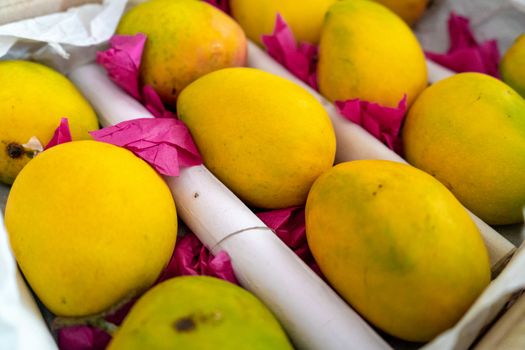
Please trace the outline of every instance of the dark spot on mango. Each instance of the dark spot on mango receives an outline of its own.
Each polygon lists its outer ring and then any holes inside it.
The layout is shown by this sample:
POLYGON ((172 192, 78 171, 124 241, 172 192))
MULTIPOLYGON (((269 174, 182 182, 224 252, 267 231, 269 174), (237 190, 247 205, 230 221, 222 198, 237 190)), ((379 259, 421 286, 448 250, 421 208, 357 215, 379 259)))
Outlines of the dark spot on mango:
POLYGON ((170 94, 175 96, 177 94, 177 90, 174 88, 172 88, 171 92, 172 93, 170 94))
POLYGON ((9 157, 13 159, 16 159, 21 157, 25 152, 24 153, 24 149, 20 144, 14 143, 9 143, 7 146, 6 150, 9 157))
POLYGON ((193 331, 196 327, 196 323, 195 322, 191 316, 187 316, 179 319, 175 321, 174 326, 175 330, 178 332, 189 332, 193 331))
POLYGON ((60 301, 61 301, 62 304, 67 304, 66 298, 65 297, 61 297, 60 301))
POLYGON ((193 195, 194 198, 198 198, 199 197, 199 193, 197 192, 196 191, 193 195))

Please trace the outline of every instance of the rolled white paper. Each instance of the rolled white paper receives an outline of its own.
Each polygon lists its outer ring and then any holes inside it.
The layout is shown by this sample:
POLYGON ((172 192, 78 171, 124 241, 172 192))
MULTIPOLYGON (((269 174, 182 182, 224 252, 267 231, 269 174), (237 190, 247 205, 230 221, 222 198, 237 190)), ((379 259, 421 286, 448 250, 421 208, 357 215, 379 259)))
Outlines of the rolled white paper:
POLYGON ((57 348, 56 344, 47 327, 35 302, 17 267, 11 251, 7 234, 4 228, 2 214, 0 214, 0 349, 23 350, 31 350, 35 349, 48 350, 53 350, 57 348))
MULTIPOLYGON (((302 349, 390 349, 389 345, 381 338, 328 286, 267 228, 244 204, 203 166, 181 169, 180 177, 167 177, 166 180, 175 198, 179 215, 201 241, 215 253, 222 250, 229 254, 237 277, 243 286, 255 294, 273 311, 297 346, 302 349)), ((153 118, 149 112, 110 81, 102 69, 94 64, 75 69, 69 76, 97 111, 104 125, 109 125, 136 118, 153 118)))
POLYGON ((430 83, 434 83, 452 76, 456 73, 432 61, 427 59, 426 61, 428 74, 428 80, 430 83))
MULTIPOLYGON (((289 72, 287 69, 274 60, 254 43, 249 41, 248 48, 248 66, 260 69, 293 81, 307 90, 324 106, 333 124, 336 136, 337 144, 336 163, 347 161, 363 159, 380 159, 406 163, 404 159, 391 150, 376 139, 361 127, 347 120, 338 113, 334 105, 316 91, 289 72)), ((488 251, 492 268, 494 272, 498 272, 502 264, 507 261, 515 249, 514 245, 472 213, 467 210, 470 215, 477 226, 483 238, 488 251)))

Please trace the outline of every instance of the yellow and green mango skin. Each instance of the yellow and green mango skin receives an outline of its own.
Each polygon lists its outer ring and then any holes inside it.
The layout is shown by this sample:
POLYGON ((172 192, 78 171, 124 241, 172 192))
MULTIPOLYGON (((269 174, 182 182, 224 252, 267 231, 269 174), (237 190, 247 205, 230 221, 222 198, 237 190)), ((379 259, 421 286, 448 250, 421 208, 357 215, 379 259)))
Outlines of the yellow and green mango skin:
POLYGON ((293 82, 263 71, 251 68, 230 68, 211 73, 199 79, 186 88, 179 97, 177 107, 179 118, 187 125, 207 167, 242 200, 255 207, 273 209, 304 205, 309 189, 317 177, 330 168, 334 162, 336 143, 333 127, 323 106, 307 91, 293 82))
POLYGON ((424 13, 429 4, 429 0, 374 0, 382 4, 390 9, 402 18, 408 25, 412 25, 420 19, 424 13))
POLYGON ((496 225, 523 222, 522 208, 525 204, 525 117, 525 100, 508 85, 490 76, 477 73, 462 73, 432 85, 421 94, 409 112, 402 134, 406 158, 408 162, 434 176, 449 188, 464 205, 487 223, 496 225))
POLYGON ((318 76, 320 92, 331 101, 353 99, 357 98, 395 108, 406 93, 408 106, 427 85, 427 72, 424 54, 415 36, 404 21, 384 6, 373 1, 363 0, 345 0, 336 2, 327 12, 320 41, 319 54, 318 76))
POLYGON ((322 28, 324 15, 327 10, 336 0, 310 0, 301 2, 297 0, 231 0, 230 4, 233 16, 243 28, 250 39, 262 45, 261 35, 270 35, 274 29, 277 12, 281 15, 290 27, 296 40, 300 42, 318 43, 322 28))
POLYGON ((147 40, 141 64, 140 77, 142 83, 152 86, 159 94, 163 102, 175 106, 177 96, 185 86, 203 75, 222 68, 244 66, 246 59, 246 38, 242 29, 234 20, 224 13, 203 1, 191 0, 152 0, 137 6, 123 16, 117 29, 117 34, 130 35, 142 33, 147 35, 147 40))
POLYGON ((204 350, 231 350, 244 349, 263 350, 267 349, 284 350, 291 350, 292 348, 286 335, 273 315, 260 301, 247 291, 231 283, 210 277, 198 276, 188 276, 168 280, 156 286, 145 294, 134 306, 109 345, 109 350, 132 349, 140 350, 144 349, 159 350, 165 349, 204 350))
POLYGON ((445 187, 426 173, 404 164, 377 160, 365 160, 342 163, 322 175, 312 186, 306 206, 306 228, 308 243, 318 265, 332 286, 365 318, 378 328, 401 339, 420 342, 429 340, 455 324, 490 282, 490 269, 488 255, 479 231, 463 207, 445 187))
POLYGON ((503 81, 513 88, 525 98, 525 34, 522 34, 514 43, 505 54, 500 63, 500 69, 503 81))

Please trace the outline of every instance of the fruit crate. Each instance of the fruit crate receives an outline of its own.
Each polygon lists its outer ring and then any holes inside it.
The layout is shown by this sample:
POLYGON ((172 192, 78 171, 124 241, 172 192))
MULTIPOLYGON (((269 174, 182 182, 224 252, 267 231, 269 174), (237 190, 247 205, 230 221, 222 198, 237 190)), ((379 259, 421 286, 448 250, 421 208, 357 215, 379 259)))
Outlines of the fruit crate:
MULTIPOLYGON (((498 228, 503 234, 517 245, 521 244, 520 227, 505 228, 498 228)), ((272 66, 274 64, 272 62, 267 60, 264 57, 261 62, 259 55, 256 59, 258 63, 254 63, 254 65, 261 63, 264 66, 269 63, 270 67, 266 66, 267 70, 277 69, 278 70, 277 66, 272 66)), ((0 202, 4 205, 7 194, 8 189, 3 185, 0 189, 0 198, 4 199, 0 202)), ((410 347, 410 344, 402 343, 398 343, 394 340, 388 339, 396 348, 405 348, 410 347)), ((251 52, 256 52, 257 48, 252 46, 251 52)), ((499 309, 502 303, 501 299, 496 308, 499 309)), ((43 57, 42 61, 45 61, 49 58, 43 57)), ((493 313, 497 311, 497 310, 492 310, 493 313)), ((287 73, 281 72, 282 75, 287 73)), ((27 290, 25 295, 27 298, 27 290)), ((521 304, 518 301, 517 305, 521 304)), ((413 347, 418 347, 417 345, 413 347)))

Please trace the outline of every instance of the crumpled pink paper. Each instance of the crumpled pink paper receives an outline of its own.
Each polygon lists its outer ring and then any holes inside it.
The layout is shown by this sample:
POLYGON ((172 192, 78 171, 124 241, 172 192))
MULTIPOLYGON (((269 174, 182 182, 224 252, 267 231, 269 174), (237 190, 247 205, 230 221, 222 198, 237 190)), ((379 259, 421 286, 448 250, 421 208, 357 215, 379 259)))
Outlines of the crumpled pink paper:
POLYGON ((212 5, 226 13, 229 14, 230 12, 229 0, 203 0, 206 2, 212 5))
POLYGON ((238 282, 234 274, 229 255, 223 251, 220 252, 214 257, 209 250, 203 245, 192 232, 181 237, 179 237, 171 260, 164 272, 160 277, 160 281, 176 276, 197 275, 213 276, 238 285, 238 282))
POLYGON ((72 137, 70 132, 68 120, 67 118, 61 118, 60 124, 59 125, 56 129, 52 138, 45 147, 44 149, 46 150, 54 146, 64 143, 70 142, 72 141, 72 137))
POLYGON ((155 90, 151 86, 145 85, 141 89, 139 79, 140 65, 145 44, 147 39, 146 35, 140 33, 135 35, 115 35, 109 40, 110 48, 97 53, 97 62, 105 68, 111 80, 130 95, 142 103, 155 117, 162 118, 170 117, 175 119, 175 114, 165 108, 155 90))
POLYGON ((399 103, 397 108, 385 107, 376 103, 372 103, 358 99, 354 99, 345 101, 335 101, 335 104, 340 114, 349 120, 359 125, 398 154, 402 154, 402 145, 400 137, 400 130, 404 120, 407 108, 407 97, 405 94, 399 103))
POLYGON ((273 230, 278 237, 315 272, 320 276, 324 278, 322 273, 319 268, 312 255, 307 242, 305 223, 305 212, 304 207, 293 207, 289 208, 279 209, 264 212, 260 212, 256 214, 267 226, 273 230))
POLYGON ((309 43, 297 43, 292 31, 280 14, 277 14, 274 30, 272 35, 262 35, 262 41, 269 55, 289 70, 294 75, 317 90, 317 58, 318 50, 317 46, 309 43))
MULTIPOLYGON (((159 283, 170 278, 187 275, 202 275, 216 277, 238 285, 238 282, 234 274, 230 259, 227 253, 223 251, 214 256, 202 244, 193 233, 190 233, 178 238, 175 248, 169 263, 158 279, 155 284, 159 283)), ((57 338, 60 350, 104 350, 112 338, 107 333, 97 328, 89 326, 75 326, 59 329, 57 338)), ((114 314, 106 317, 106 320, 115 324, 120 325, 137 299, 135 299, 122 307, 114 314)))
POLYGON ((90 133, 95 140, 123 147, 131 151, 136 155, 147 162, 160 173, 169 176, 178 176, 180 168, 198 165, 202 164, 202 160, 196 147, 192 139, 190 132, 182 121, 171 118, 144 118, 126 121, 113 126, 107 127, 90 133))
POLYGON ((450 46, 446 54, 442 54, 430 52, 425 52, 426 56, 433 61, 456 72, 476 72, 488 74, 500 79, 498 67, 500 59, 500 54, 496 40, 489 40, 479 44, 475 38, 469 24, 469 19, 459 16, 452 12, 448 21, 448 26, 450 42, 450 46))

